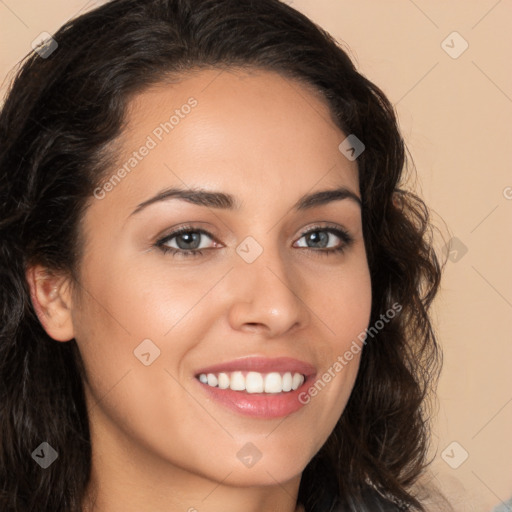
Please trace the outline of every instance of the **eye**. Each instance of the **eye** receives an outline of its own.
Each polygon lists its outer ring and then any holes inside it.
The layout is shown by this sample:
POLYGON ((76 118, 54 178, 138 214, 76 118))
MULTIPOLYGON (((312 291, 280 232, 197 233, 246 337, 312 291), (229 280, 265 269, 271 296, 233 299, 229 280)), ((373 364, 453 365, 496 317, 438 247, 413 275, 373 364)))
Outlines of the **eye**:
POLYGON ((353 238, 346 230, 336 227, 316 226, 311 229, 301 234, 301 238, 306 238, 306 244, 311 242, 312 246, 305 246, 308 250, 312 250, 317 253, 322 253, 326 255, 333 253, 340 253, 342 252, 353 243, 353 238), (333 239, 337 238, 342 241, 329 248, 329 243, 333 241, 333 239))
POLYGON ((201 247, 201 239, 205 237, 212 239, 214 238, 205 230, 198 228, 183 227, 166 236, 158 241, 155 245, 165 253, 172 253, 173 255, 188 256, 197 256, 203 254, 200 248, 203 249, 206 247, 201 247), (177 248, 169 245, 171 243, 177 243, 177 248))
MULTIPOLYGON (((202 256, 203 252, 201 249, 209 248, 201 245, 202 240, 206 237, 213 241, 214 237, 209 233, 201 228, 187 227, 183 227, 158 240, 155 244, 163 253, 170 253, 174 256, 202 256)), ((304 248, 317 254, 329 255, 335 253, 341 253, 353 243, 353 238, 347 231, 338 227, 316 226, 301 234, 301 238, 306 238, 306 244, 313 244, 311 245, 299 245, 299 247, 304 248), (340 242, 333 246, 329 246, 337 237, 340 242)))

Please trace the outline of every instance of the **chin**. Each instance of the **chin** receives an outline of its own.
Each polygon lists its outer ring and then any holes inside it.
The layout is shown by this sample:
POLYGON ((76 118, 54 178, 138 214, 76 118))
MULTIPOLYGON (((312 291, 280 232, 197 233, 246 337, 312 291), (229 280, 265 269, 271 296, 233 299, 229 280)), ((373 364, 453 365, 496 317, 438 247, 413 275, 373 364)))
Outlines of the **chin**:
MULTIPOLYGON (((257 487, 274 486, 279 483, 283 485, 292 480, 300 477, 304 468, 300 467, 292 467, 277 463, 276 465, 261 467, 257 471, 256 467, 248 469, 242 468, 237 468, 224 482, 234 487, 257 487)), ((226 475, 220 475, 220 480, 224 479, 226 475)))

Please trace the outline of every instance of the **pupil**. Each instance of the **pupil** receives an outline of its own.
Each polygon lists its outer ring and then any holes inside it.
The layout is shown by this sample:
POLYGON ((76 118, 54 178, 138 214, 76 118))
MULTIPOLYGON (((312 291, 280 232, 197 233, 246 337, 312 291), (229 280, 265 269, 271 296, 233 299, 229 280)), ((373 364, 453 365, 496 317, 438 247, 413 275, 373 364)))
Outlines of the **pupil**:
POLYGON ((187 245, 198 241, 200 235, 197 233, 184 233, 177 238, 177 242, 178 246, 182 249, 187 249, 196 248, 198 247, 191 247, 187 245), (179 243, 180 239, 185 240, 184 247, 180 246, 183 245, 179 243))
POLYGON ((323 232, 315 232, 310 234, 310 240, 314 243, 318 243, 318 241, 327 243, 328 237, 327 233, 323 232))

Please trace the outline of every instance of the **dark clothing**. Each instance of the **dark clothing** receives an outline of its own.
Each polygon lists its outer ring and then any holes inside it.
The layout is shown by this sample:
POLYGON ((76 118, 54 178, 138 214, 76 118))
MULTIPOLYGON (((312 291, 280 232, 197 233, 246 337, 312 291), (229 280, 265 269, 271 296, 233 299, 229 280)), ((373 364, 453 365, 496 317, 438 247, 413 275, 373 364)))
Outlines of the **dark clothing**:
POLYGON ((357 510, 357 512, 404 512, 410 509, 406 506, 400 506, 388 500, 372 489, 368 489, 364 494, 364 507, 359 506, 358 508, 350 507, 346 500, 340 498, 331 493, 326 493, 322 501, 310 512, 351 512, 357 510))

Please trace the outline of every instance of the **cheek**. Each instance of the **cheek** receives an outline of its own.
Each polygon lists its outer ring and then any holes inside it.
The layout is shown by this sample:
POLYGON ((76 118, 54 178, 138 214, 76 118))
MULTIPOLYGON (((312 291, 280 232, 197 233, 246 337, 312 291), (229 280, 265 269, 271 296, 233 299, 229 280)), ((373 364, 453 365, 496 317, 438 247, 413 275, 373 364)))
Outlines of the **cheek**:
POLYGON ((358 336, 368 325, 370 317, 372 301, 372 291, 369 270, 366 264, 358 261, 358 264, 345 267, 325 278, 322 291, 317 288, 318 292, 314 296, 314 301, 320 318, 329 328, 331 336, 325 338, 330 340, 331 345, 341 350, 348 340, 358 336))
POLYGON ((99 260, 88 267, 88 275, 84 277, 85 286, 91 293, 85 293, 85 306, 80 313, 80 323, 88 329, 88 338, 103 338, 108 334, 113 345, 118 344, 135 348, 136 344, 147 338, 157 340, 167 339, 171 337, 174 329, 185 319, 212 285, 208 276, 195 276, 189 271, 171 272, 161 265, 148 264, 143 258, 129 261, 118 256, 115 264, 106 265, 99 260))
MULTIPOLYGON (((89 384, 96 400, 114 390, 121 393, 129 387, 129 380, 139 383, 129 392, 128 401, 136 410, 139 402, 147 401, 147 389, 162 389, 162 380, 170 380, 164 369, 168 368, 173 372, 187 348, 185 336, 177 337, 176 332, 187 315, 197 300, 197 293, 185 286, 166 284, 154 269, 138 267, 119 260, 114 264, 115 259, 102 261, 98 259, 89 259, 87 274, 83 275, 82 292, 80 306, 73 313, 75 336, 85 366, 89 384)), ((188 339, 195 339, 193 332, 188 339)))
POLYGON ((321 371, 303 399, 317 405, 313 408, 318 419, 317 425, 323 425, 324 432, 330 432, 341 415, 350 396, 358 372, 365 333, 368 326, 371 312, 372 296, 370 274, 366 264, 353 265, 349 270, 340 269, 339 273, 332 275, 323 288, 324 294, 315 287, 316 292, 309 295, 309 301, 318 318, 317 326, 326 334, 318 338, 318 354, 321 354, 321 371))
POLYGON ((90 397, 94 403, 101 401, 101 411, 129 433, 130 437, 145 439, 155 446, 172 431, 177 432, 184 421, 197 422, 197 417, 206 422, 204 410, 195 403, 184 390, 186 386, 188 353, 207 336, 216 315, 214 297, 207 294, 218 279, 217 275, 191 275, 184 277, 185 273, 165 272, 157 265, 142 266, 123 264, 104 266, 97 263, 88 267, 88 275, 84 276, 84 287, 89 293, 83 293, 81 308, 75 316, 76 338, 85 366, 90 397), (162 425, 161 430, 154 425, 162 425))

